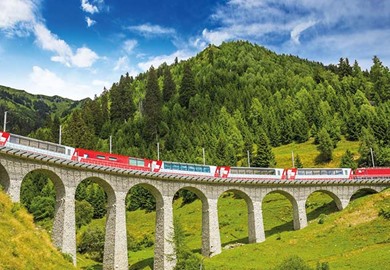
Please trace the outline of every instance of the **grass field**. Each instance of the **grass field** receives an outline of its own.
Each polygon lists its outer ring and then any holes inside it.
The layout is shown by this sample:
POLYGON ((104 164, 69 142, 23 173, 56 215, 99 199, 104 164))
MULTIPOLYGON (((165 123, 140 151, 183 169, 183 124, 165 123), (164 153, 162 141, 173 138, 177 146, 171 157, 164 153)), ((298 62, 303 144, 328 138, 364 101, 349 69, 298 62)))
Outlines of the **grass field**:
POLYGON ((273 152, 275 156, 277 162, 276 167, 285 168, 292 167, 292 153, 293 151, 295 158, 298 154, 305 168, 326 167, 335 168, 339 167, 342 155, 347 151, 345 150, 350 150, 354 155, 357 160, 358 156, 358 151, 360 143, 357 141, 353 142, 345 140, 342 136, 342 139, 338 142, 337 146, 333 151, 333 160, 328 163, 324 163, 316 164, 315 159, 319 153, 314 143, 314 139, 312 138, 306 142, 301 144, 293 143, 274 148, 273 147, 273 152))

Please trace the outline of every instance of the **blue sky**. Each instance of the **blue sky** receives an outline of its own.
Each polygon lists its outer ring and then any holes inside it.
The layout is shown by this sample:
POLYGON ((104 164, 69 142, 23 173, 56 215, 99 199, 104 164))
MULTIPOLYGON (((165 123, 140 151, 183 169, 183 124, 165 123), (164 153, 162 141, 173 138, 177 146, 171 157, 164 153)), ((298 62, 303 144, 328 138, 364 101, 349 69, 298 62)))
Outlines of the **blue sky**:
POLYGON ((0 0, 0 84, 23 90, 35 94, 58 95, 74 99, 80 99, 100 94, 104 86, 109 89, 113 82, 117 82, 121 74, 135 75, 148 69, 152 64, 156 67, 164 62, 172 63, 174 59, 184 60, 195 55, 209 44, 219 45, 224 41, 243 39, 266 47, 278 53, 292 54, 311 60, 337 64, 340 57, 348 57, 351 63, 356 59, 365 70, 370 68, 373 56, 377 55, 386 66, 390 66, 390 0, 281 0, 277 1, 263 0, 197 0, 193 1, 175 0, 0 0))

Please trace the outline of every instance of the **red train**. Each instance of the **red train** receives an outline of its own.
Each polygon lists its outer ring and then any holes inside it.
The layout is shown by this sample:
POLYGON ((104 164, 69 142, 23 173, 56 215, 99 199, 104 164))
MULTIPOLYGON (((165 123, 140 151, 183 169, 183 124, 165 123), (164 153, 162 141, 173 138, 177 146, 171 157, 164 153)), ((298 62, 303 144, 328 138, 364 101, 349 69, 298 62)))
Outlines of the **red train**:
POLYGON ((348 168, 287 168, 289 169, 275 168, 238 167, 207 165, 183 163, 132 157, 127 156, 71 147, 43 141, 5 132, 0 132, 0 146, 4 146, 16 149, 23 150, 75 161, 103 166, 120 168, 129 170, 146 171, 175 174, 197 176, 202 176, 251 180, 256 179, 279 180, 333 180, 352 179, 375 178, 390 178, 390 168, 359 168, 355 170, 348 168))

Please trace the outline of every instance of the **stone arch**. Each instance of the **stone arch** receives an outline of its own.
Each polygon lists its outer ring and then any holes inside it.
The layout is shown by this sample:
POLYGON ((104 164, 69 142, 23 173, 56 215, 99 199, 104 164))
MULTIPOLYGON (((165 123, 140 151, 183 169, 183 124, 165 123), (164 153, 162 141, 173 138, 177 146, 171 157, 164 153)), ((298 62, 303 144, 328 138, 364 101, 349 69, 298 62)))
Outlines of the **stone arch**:
POLYGON ((10 177, 8 172, 4 166, 0 163, 0 185, 4 190, 6 192, 8 191, 10 184, 10 177))
MULTIPOLYGON (((127 242, 125 229, 125 195, 116 191, 110 183, 101 177, 93 176, 89 177, 85 177, 78 183, 76 189, 84 181, 90 180, 93 183, 95 183, 101 187, 107 196, 106 214, 104 251, 103 256, 103 269, 114 269, 116 264, 123 267, 128 264, 127 259, 127 254, 118 254, 121 252, 127 247, 127 242)), ((74 198, 75 199, 76 192, 75 191, 74 198)))
POLYGON ((281 189, 274 189, 265 194, 262 201, 262 207, 264 203, 264 198, 269 194, 280 194, 287 198, 291 204, 293 208, 293 224, 294 230, 302 229, 303 228, 307 226, 307 220, 305 206, 305 201, 307 200, 300 200, 296 199, 293 194, 285 190, 281 189))
POLYGON ((41 173, 48 177, 53 184, 56 196, 55 199, 55 208, 53 225, 52 232, 52 237, 54 245, 60 249, 64 253, 70 254, 72 256, 74 265, 76 262, 76 242, 74 218, 75 213, 74 212, 74 191, 66 187, 60 175, 53 170, 42 168, 38 168, 28 171, 21 179, 21 183, 18 191, 21 195, 21 186, 29 174, 34 172, 41 173))
POLYGON ((173 214, 172 205, 173 195, 169 191, 165 190, 163 185, 159 186, 156 186, 152 184, 141 181, 131 186, 127 191, 127 194, 133 188, 137 186, 141 186, 150 192, 156 201, 156 212, 155 235, 154 260, 154 265, 153 269, 173 269, 176 262, 176 257, 174 253, 173 232, 173 214))
POLYGON ((379 187, 356 187, 358 188, 354 188, 350 195, 349 200, 350 201, 357 199, 357 198, 372 194, 374 194, 380 192, 382 189, 379 187))
MULTIPOLYGON (((343 202, 338 195, 333 192, 333 191, 321 188, 320 188, 309 193, 305 201, 306 209, 308 220, 312 220, 316 218, 321 214, 325 214, 324 211, 329 214, 335 212, 335 208, 337 208, 337 210, 342 210, 344 206, 343 207, 343 202), (315 209, 313 209, 309 214, 308 209, 310 209, 312 205, 309 205, 308 201, 309 197, 313 195, 315 193, 321 193, 325 194, 333 200, 325 204, 325 203, 320 206, 318 204, 314 205, 315 209), (326 206, 325 211, 324 209, 326 206)), ((328 200, 325 197, 324 200, 328 200)))
POLYGON ((194 246, 189 246, 189 248, 199 250, 205 250, 205 231, 204 220, 207 214, 209 207, 209 202, 206 194, 202 190, 197 187, 192 186, 188 185, 184 185, 179 188, 175 189, 175 193, 173 193, 173 197, 172 204, 175 205, 174 211, 175 221, 175 226, 180 225, 187 228, 187 232, 191 232, 191 235, 193 235, 192 242, 196 242, 194 246), (189 196, 188 192, 183 194, 183 191, 189 191, 193 193, 198 198, 193 201, 193 197, 189 197, 191 201, 184 202, 184 196, 189 196), (182 215, 181 210, 184 209, 190 209, 195 209, 191 215, 182 215), (179 195, 184 195, 180 206, 177 205, 179 203, 174 198, 179 195), (201 230, 194 230, 194 226, 203 228, 201 230))
MULTIPOLYGON (((29 174, 34 173, 41 173, 48 177, 52 182, 54 186, 56 194, 56 210, 57 208, 57 204, 61 202, 60 200, 65 197, 65 187, 64 183, 60 177, 57 173, 51 170, 40 168, 38 168, 30 171, 23 176, 22 181, 23 182, 29 174)), ((21 191, 22 190, 18 191, 21 192, 21 191)))
POLYGON ((223 234, 225 239, 222 241, 222 245, 224 246, 232 244, 236 245, 237 244, 252 243, 256 241, 251 233, 254 229, 253 218, 254 209, 255 205, 250 196, 245 192, 239 189, 235 188, 224 189, 220 194, 218 198, 219 208, 219 218, 221 230, 221 237, 222 235, 222 231, 229 227, 231 223, 235 223, 233 222, 239 220, 242 222, 246 223, 246 228, 236 227, 235 229, 235 233, 230 234, 229 239, 226 239, 226 233, 223 234), (227 217, 223 215, 223 208, 221 208, 221 199, 228 193, 232 193, 242 199, 241 203, 239 200, 234 202, 234 206, 238 209, 242 209, 244 207, 245 210, 243 210, 244 216, 242 216, 242 213, 233 213, 233 218, 231 215, 227 217), (243 207, 243 201, 245 205, 243 207))

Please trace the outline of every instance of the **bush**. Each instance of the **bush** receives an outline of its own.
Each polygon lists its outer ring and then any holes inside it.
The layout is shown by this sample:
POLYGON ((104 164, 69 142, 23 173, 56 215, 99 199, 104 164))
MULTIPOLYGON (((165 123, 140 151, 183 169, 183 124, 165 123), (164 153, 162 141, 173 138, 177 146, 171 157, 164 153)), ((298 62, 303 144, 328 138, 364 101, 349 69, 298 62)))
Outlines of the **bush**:
POLYGON ((93 206, 85 200, 81 201, 77 201, 76 199, 75 211, 76 219, 76 224, 77 228, 80 228, 81 226, 89 224, 93 218, 94 210, 93 206))
POLYGON ((326 217, 327 217, 326 214, 320 214, 318 222, 318 224, 324 224, 326 217))
POLYGON ((96 228, 92 228, 92 229, 85 231, 81 236, 80 242, 79 244, 78 251, 83 254, 84 253, 88 253, 91 259, 101 262, 103 261, 104 248, 105 234, 103 230, 104 229, 96 228))
POLYGON ((55 204, 55 199, 51 197, 47 197, 37 196, 31 202, 30 209, 31 213, 34 217, 34 220, 37 221, 45 220, 54 218, 55 204))
POLYGON ((297 256, 291 256, 283 261, 282 263, 275 268, 273 269, 276 270, 314 270, 308 266, 303 259, 297 256))
POLYGON ((390 219, 390 206, 382 208, 381 208, 379 212, 379 216, 383 216, 386 219, 390 219))

